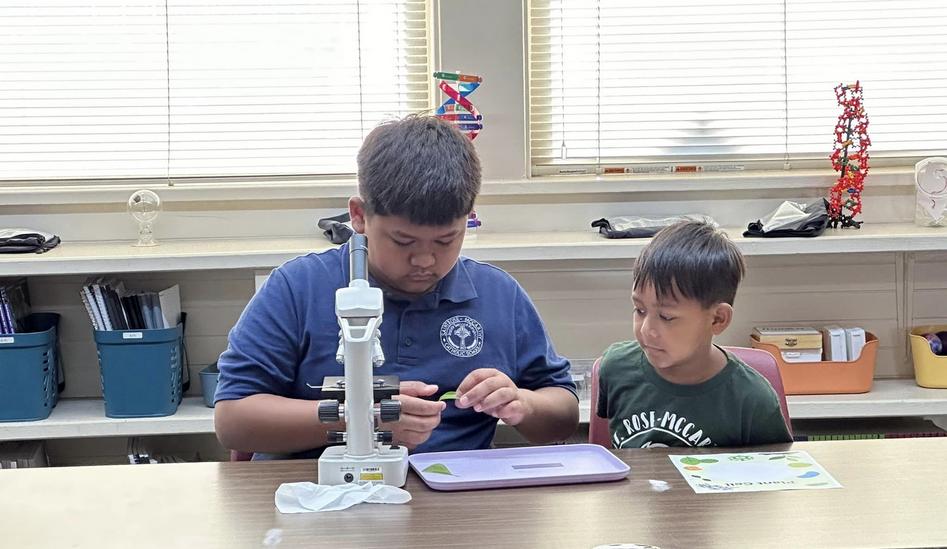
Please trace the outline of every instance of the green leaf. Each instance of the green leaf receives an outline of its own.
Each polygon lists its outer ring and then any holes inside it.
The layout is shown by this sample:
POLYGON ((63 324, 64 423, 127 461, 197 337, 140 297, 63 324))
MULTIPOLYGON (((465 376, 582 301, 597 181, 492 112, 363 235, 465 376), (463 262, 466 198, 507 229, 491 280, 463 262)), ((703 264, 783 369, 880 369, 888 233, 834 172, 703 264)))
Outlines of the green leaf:
POLYGON ((435 474, 440 474, 452 476, 456 476, 451 472, 447 466, 439 463, 435 463, 430 465, 422 470, 425 472, 435 474))
POLYGON ((682 464, 689 465, 697 465, 702 462, 699 459, 691 457, 685 457, 680 460, 682 464))
POLYGON ((439 399, 438 400, 440 401, 453 400, 457 399, 457 395, 456 391, 448 391, 441 395, 439 399))
POLYGON ((718 461, 720 460, 711 458, 709 459, 701 459, 700 462, 703 463, 718 463, 718 461))

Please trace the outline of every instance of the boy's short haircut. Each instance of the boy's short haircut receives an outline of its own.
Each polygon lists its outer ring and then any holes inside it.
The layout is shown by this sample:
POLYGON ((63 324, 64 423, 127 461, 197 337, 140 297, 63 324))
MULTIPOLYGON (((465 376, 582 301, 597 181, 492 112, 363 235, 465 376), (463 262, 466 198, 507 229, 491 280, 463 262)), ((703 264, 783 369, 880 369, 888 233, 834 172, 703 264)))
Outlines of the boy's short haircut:
POLYGON ((659 299, 667 298, 678 299, 682 298, 697 300, 705 309, 722 302, 733 305, 738 286, 745 273, 745 263, 741 252, 725 233, 708 223, 691 221, 678 223, 661 230, 645 248, 637 260, 633 269, 635 290, 645 285, 652 285, 659 299))
POLYGON ((357 156, 359 194, 365 202, 367 214, 392 215, 403 217, 415 224, 429 226, 446 225, 471 212, 481 184, 481 169, 478 157, 471 141, 452 124, 429 115, 411 115, 402 119, 383 123, 370 132, 363 143, 357 156))

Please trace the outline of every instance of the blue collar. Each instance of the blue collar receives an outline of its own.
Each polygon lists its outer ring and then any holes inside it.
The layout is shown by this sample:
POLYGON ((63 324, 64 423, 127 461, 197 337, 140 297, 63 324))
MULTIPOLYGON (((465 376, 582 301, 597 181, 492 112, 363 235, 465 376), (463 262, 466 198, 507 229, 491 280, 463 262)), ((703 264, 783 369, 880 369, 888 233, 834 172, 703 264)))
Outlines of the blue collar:
POLYGON ((463 257, 459 257, 454 266, 444 278, 435 287, 434 292, 439 301, 446 300, 455 303, 462 303, 477 298, 478 294, 465 265, 463 257))
MULTIPOLYGON (((477 298, 478 294, 468 271, 464 263, 465 258, 459 257, 452 269, 435 286, 429 293, 417 297, 416 301, 427 303, 435 306, 442 301, 449 301, 455 303, 462 303, 477 298)), ((344 280, 347 284, 350 276, 349 267, 349 253, 348 242, 339 248, 344 280)), ((385 291, 386 297, 402 301, 405 299, 392 294, 379 284, 370 274, 369 279, 372 286, 381 287, 385 291)))

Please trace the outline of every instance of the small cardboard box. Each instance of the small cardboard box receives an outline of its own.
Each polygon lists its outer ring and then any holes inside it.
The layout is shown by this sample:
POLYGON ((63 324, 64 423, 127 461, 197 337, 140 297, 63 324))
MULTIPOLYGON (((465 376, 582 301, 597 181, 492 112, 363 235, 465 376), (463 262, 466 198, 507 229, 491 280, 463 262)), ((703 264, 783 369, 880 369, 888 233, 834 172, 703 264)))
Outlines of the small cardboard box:
POLYGON ((790 350, 794 351, 819 349, 821 355, 822 343, 822 335, 820 331, 811 327, 756 327, 753 332, 754 338, 759 342, 773 345, 782 350, 790 350))

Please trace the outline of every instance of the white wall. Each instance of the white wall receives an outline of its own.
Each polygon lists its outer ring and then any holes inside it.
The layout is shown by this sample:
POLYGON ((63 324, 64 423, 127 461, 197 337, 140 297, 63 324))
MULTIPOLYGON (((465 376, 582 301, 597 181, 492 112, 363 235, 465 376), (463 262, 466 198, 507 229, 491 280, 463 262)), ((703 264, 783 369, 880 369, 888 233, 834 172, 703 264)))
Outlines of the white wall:
MULTIPOLYGON (((472 98, 485 115, 485 129, 475 142, 484 162, 486 186, 477 206, 486 232, 590 231, 589 222, 600 217, 627 214, 656 216, 677 213, 708 213, 725 226, 739 229, 774 208, 782 200, 811 201, 825 195, 832 174, 818 176, 815 186, 785 183, 783 173, 771 179, 737 174, 727 179, 684 179, 695 190, 678 192, 673 178, 650 181, 647 193, 619 180, 578 182, 568 189, 545 193, 534 190, 554 182, 523 183, 527 171, 525 109, 524 2, 505 0, 441 0, 436 4, 434 24, 441 46, 434 57, 437 69, 480 73, 485 81, 472 98), (510 180, 525 190, 507 193, 510 180), (781 185, 767 186, 780 177, 781 185)), ((847 319, 877 329, 885 345, 895 346, 897 314, 890 308, 895 289, 896 254, 871 256, 807 259, 788 257, 750 260, 751 272, 741 295, 752 295, 738 309, 737 322, 725 342, 738 344, 753 323, 767 321, 815 322, 847 319), (829 309, 822 298, 837 291, 842 272, 838 265, 852 262, 855 277, 876 277, 859 292, 871 293, 872 298, 829 309), (872 303, 876 308, 862 309, 864 303, 872 303)), ((353 182, 340 182, 325 187, 287 186, 262 190, 207 187, 197 191, 184 185, 159 190, 166 204, 155 231, 158 239, 235 237, 242 238, 310 235, 321 242, 316 219, 345 210, 347 196, 355 191, 353 182)), ((566 261, 537 264, 505 264, 530 290, 563 352, 578 359, 595 356, 607 342, 629 336, 626 294, 630 264, 616 261, 593 265, 566 261)), ((134 240, 137 227, 124 211, 128 188, 87 193, 28 190, 0 193, 0 226, 30 226, 61 234, 66 244, 78 240, 134 240)), ((252 271, 212 271, 130 276, 130 284, 156 288, 180 280, 186 309, 191 312, 192 358, 198 366, 212 361, 222 349, 227 331, 254 288, 252 271)), ((69 390, 69 395, 88 395, 97 392, 89 333, 76 293, 83 277, 37 277, 31 282, 40 307, 65 311, 64 338, 76 377, 69 390)), ((912 219, 912 193, 905 176, 875 174, 870 175, 865 193, 865 220, 871 223, 908 222, 912 219)), ((920 278, 915 309, 925 318, 936 318, 943 259, 920 256, 915 271, 920 278)), ((903 362, 894 361, 893 349, 880 375, 907 375, 903 362)))
MULTIPOLYGON (((442 47, 439 69, 468 71, 484 75, 484 84, 472 98, 485 115, 485 129, 475 143, 481 155, 488 185, 477 206, 488 232, 591 230, 587 223, 602 216, 625 214, 707 213, 727 227, 742 227, 774 208, 781 200, 812 200, 824 195, 828 185, 811 188, 767 188, 766 179, 742 189, 722 191, 719 179, 706 190, 675 192, 676 179, 660 180, 669 188, 654 187, 650 192, 609 191, 609 183, 589 181, 588 192, 580 185, 558 193, 507 193, 494 182, 523 179, 527 173, 523 51, 523 3, 509 0, 440 0, 437 13, 442 47)), ((739 293, 734 324, 720 340, 725 344, 745 344, 750 329, 758 323, 843 323, 863 326, 881 339, 877 377, 903 377, 912 375, 903 339, 909 325, 947 322, 947 256, 943 254, 866 254, 862 255, 750 257, 748 278, 739 293)), ((611 342, 632 337, 629 298, 631 261, 562 261, 500 264, 521 281, 537 305, 560 352, 574 359, 595 358, 611 342)), ((321 240, 315 220, 341 211, 354 185, 345 181, 323 195, 319 187, 284 192, 217 190, 157 189, 167 204, 156 229, 157 239, 308 235, 321 240)), ((188 343, 192 364, 192 394, 199 394, 196 371, 216 358, 226 345, 226 335, 254 290, 253 270, 216 270, 207 272, 147 273, 123 277, 131 287, 160 288, 175 282, 181 283, 184 310, 189 311, 188 343)), ((30 226, 60 234, 65 240, 134 240, 137 228, 124 211, 130 188, 91 194, 21 190, 0 194, 0 227, 30 226)), ((63 312, 62 336, 68 382, 66 396, 98 396, 100 391, 95 353, 88 320, 76 293, 85 276, 37 276, 29 280, 37 309, 63 312)), ((864 218, 871 223, 912 221, 912 195, 903 178, 869 176, 864 218)), ((532 189, 547 183, 529 183, 532 189)))
MULTIPOLYGON (((482 84, 469 98, 484 115, 484 129, 474 142, 481 157, 485 178, 492 180, 521 179, 526 176, 525 87, 525 56, 521 54, 524 47, 524 3, 510 0, 440 0, 438 15, 441 65, 434 70, 456 71, 481 75, 484 79, 482 84)), ((437 90, 438 99, 443 100, 443 94, 437 90)))

